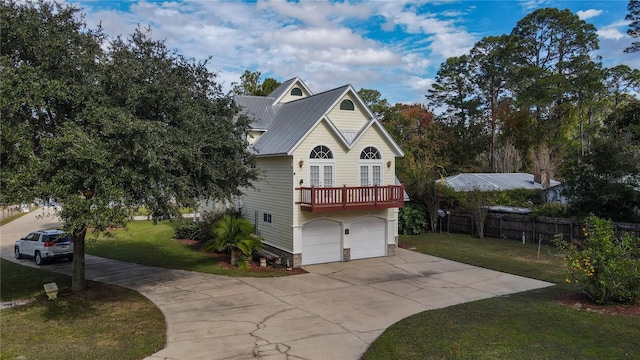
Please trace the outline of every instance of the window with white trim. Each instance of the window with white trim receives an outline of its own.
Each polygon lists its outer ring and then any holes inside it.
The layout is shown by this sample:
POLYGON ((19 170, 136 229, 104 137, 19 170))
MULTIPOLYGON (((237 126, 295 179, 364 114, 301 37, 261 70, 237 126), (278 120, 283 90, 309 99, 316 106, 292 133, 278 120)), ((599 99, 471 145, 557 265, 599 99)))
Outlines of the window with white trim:
POLYGON ((382 185, 382 160, 381 155, 378 149, 372 146, 368 146, 360 153, 359 170, 360 186, 375 186, 382 185))
POLYGON ((270 224, 272 224, 272 214, 267 212, 263 212, 263 223, 270 224))
POLYGON ((381 157, 380 153, 375 147, 369 146, 368 146, 361 152, 360 159, 381 159, 381 157))
POLYGON ((320 146, 317 146, 313 149, 312 150, 310 154, 310 159, 333 159, 333 155, 330 149, 327 147, 323 145, 318 145, 320 146))
POLYGON ((342 101, 340 105, 340 110, 347 110, 351 111, 355 110, 355 108, 354 104, 351 100, 347 99, 346 99, 342 101))
POLYGON ((312 149, 309 156, 309 183, 311 187, 333 187, 334 185, 335 174, 334 170, 335 166, 335 162, 332 151, 327 146, 319 145, 312 149))

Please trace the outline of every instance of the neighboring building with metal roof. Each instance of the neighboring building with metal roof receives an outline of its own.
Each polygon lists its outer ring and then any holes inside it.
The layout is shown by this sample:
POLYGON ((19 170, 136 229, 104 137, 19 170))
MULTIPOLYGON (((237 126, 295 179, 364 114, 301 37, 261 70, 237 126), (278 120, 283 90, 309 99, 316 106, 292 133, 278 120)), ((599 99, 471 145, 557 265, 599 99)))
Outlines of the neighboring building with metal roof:
POLYGON ((404 155, 401 149, 362 100, 351 84, 315 94, 297 77, 284 82, 266 97, 246 96, 235 96, 235 101, 252 120, 250 132, 250 149, 256 157, 256 167, 263 171, 264 177, 253 184, 255 188, 245 189, 241 201, 243 215, 253 221, 268 250, 293 267, 311 264, 393 255, 397 244, 397 215, 404 202, 406 194, 402 185, 396 183, 395 159, 404 155))
POLYGON ((486 191, 499 191, 519 189, 536 190, 542 190, 542 195, 545 202, 566 204, 568 200, 563 193, 564 187, 561 182, 549 179, 544 172, 536 174, 520 173, 463 173, 451 176, 438 180, 438 182, 446 184, 456 191, 471 191, 475 190, 486 191))
MULTIPOLYGON (((475 190, 486 191, 495 191, 519 189, 539 190, 543 190, 542 180, 534 181, 534 174, 522 173, 462 173, 438 180, 438 182, 443 182, 450 186, 454 191, 471 191, 475 190)), ((554 180, 549 180, 549 187, 559 186, 561 183, 554 180)))

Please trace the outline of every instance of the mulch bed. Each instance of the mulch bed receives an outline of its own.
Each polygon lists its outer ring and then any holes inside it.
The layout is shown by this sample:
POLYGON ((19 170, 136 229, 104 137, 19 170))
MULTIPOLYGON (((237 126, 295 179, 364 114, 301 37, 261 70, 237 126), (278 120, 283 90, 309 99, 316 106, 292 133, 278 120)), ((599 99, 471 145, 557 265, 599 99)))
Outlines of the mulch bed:
POLYGON ((602 314, 613 315, 619 315, 640 316, 640 304, 634 305, 613 304, 607 305, 599 305, 592 302, 586 295, 580 294, 570 294, 560 297, 558 300, 561 304, 574 309, 594 312, 602 314))
MULTIPOLYGON (((303 274, 308 272, 300 268, 293 268, 288 271, 286 267, 269 264, 265 267, 261 267, 258 262, 252 260, 249 263, 249 272, 281 272, 291 274, 303 274)), ((217 259, 220 266, 227 269, 237 269, 237 266, 231 265, 230 262, 230 254, 224 253, 215 252, 211 253, 208 253, 208 255, 217 259)), ((198 240, 180 239, 175 239, 179 241, 184 244, 191 246, 199 251, 202 245, 198 240)))

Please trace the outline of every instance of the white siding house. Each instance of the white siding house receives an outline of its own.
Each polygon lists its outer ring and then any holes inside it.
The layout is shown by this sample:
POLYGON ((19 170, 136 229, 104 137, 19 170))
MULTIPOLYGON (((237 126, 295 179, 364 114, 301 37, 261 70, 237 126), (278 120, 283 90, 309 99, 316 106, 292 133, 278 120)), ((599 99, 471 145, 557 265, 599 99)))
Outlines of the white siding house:
POLYGON ((266 97, 236 96, 235 100, 253 120, 251 132, 251 151, 256 155, 256 166, 264 172, 264 177, 254 183, 254 189, 244 189, 243 204, 243 216, 253 221, 268 250, 275 252, 295 267, 311 264, 393 255, 397 244, 397 210, 403 206, 404 194, 403 186, 395 183, 395 159, 404 154, 350 85, 315 94, 297 77, 285 82, 266 97))

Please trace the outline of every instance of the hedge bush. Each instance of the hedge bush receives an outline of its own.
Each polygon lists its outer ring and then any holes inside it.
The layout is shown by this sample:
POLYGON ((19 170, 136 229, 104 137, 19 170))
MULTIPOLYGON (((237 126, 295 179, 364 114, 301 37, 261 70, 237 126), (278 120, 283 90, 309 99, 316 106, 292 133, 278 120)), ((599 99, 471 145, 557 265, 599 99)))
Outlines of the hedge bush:
POLYGON ((213 239, 214 236, 212 231, 215 226, 225 214, 237 215, 232 209, 227 211, 219 212, 207 212, 203 214, 199 221, 193 221, 192 219, 184 218, 180 219, 174 236, 178 239, 186 239, 197 240, 203 243, 213 239))
POLYGON ((567 265, 566 276, 566 282, 573 284, 579 291, 587 295, 590 299, 599 304, 615 303, 634 304, 640 303, 640 239, 634 239, 627 235, 621 239, 615 237, 611 221, 599 218, 591 214, 585 221, 583 232, 586 238, 582 243, 576 241, 572 242, 563 241, 561 234, 555 236, 555 244, 561 249, 567 265))
POLYGON ((410 204, 400 209, 399 214, 399 233, 403 235, 419 235, 425 233, 429 226, 426 213, 423 207, 414 204, 410 204))

